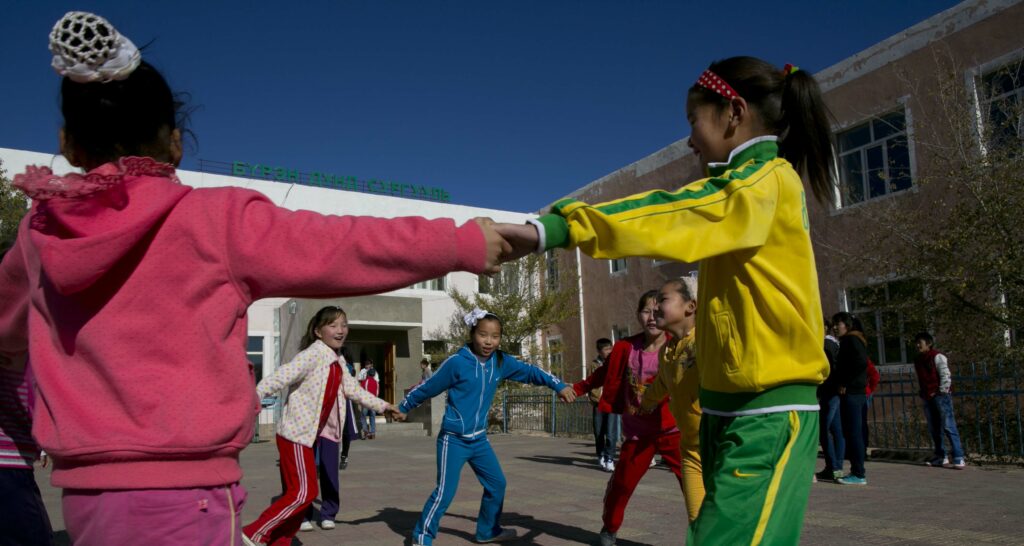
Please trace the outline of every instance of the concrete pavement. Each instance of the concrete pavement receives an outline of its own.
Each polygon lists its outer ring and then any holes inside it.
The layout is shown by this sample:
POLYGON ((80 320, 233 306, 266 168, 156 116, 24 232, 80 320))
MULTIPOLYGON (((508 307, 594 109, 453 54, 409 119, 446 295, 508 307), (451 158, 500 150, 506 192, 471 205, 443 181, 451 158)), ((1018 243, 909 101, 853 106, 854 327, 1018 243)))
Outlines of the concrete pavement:
MULTIPOLYGON (((839 545, 870 544, 1024 544, 1024 468, 971 466, 962 471, 869 460, 867 465, 868 487, 856 487, 822 483, 813 484, 801 543, 839 545)), ((516 529, 522 538, 513 544, 561 545, 594 543, 601 526, 601 500, 609 475, 597 468, 591 443, 584 440, 501 434, 490 436, 508 480, 502 525, 516 529)), ((435 439, 427 437, 380 437, 372 441, 357 441, 352 444, 349 468, 341 473, 342 506, 336 530, 300 533, 294 544, 313 546, 401 545, 405 543, 435 482, 435 439)), ((677 482, 667 469, 659 465, 644 476, 631 501, 618 539, 621 546, 684 544, 685 537, 685 510, 677 482)), ((249 497, 244 512, 244 522, 252 521, 280 491, 274 443, 264 442, 246 448, 242 460, 249 497)), ((462 474, 460 489, 442 524, 437 546, 472 545, 482 488, 467 465, 462 474)), ((48 470, 36 471, 56 531, 64 528, 59 509, 59 492, 48 486, 48 470)), ((61 533, 58 544, 67 544, 66 534, 61 533)))

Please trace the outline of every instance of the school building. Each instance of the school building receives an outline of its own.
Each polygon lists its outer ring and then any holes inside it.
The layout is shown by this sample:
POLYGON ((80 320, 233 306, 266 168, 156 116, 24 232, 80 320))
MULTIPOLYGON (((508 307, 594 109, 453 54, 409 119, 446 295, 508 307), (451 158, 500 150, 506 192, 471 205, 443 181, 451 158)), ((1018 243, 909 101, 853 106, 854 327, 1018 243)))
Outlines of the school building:
MULTIPOLYGON (((402 289, 379 295, 321 300, 277 298, 258 300, 248 310, 248 358, 255 366, 257 379, 268 374, 299 351, 299 343, 308 322, 319 308, 326 305, 338 305, 345 309, 349 319, 350 331, 346 344, 357 366, 371 358, 380 374, 381 398, 393 403, 400 403, 406 389, 419 382, 421 376, 420 361, 425 355, 424 346, 440 342, 435 335, 448 324, 457 307, 445 290, 453 287, 464 293, 476 293, 479 285, 477 274, 456 272, 402 289)), ((196 188, 230 186, 249 188, 264 194, 277 205, 293 210, 308 210, 324 214, 373 216, 380 217, 421 216, 429 218, 452 218, 459 224, 481 215, 501 222, 522 223, 533 214, 471 207, 449 203, 449 195, 441 188, 416 186, 375 179, 359 180, 351 177, 239 162, 217 164, 209 161, 201 163, 202 171, 179 170, 177 174, 182 183, 196 188)), ((61 155, 0 148, 0 159, 9 178, 23 171, 27 165, 48 165, 57 175, 75 171, 61 155)), ((273 417, 271 410, 266 410, 260 421, 268 424, 273 417)))
MULTIPOLYGON (((900 252, 900 248, 871 248, 864 232, 872 228, 854 211, 893 214, 940 189, 916 184, 935 162, 934 152, 915 145, 915 135, 941 135, 943 120, 936 96, 942 76, 966 81, 969 105, 979 125, 1006 114, 995 106, 999 100, 1024 104, 1024 43, 1019 36, 1024 26, 1024 5, 1018 0, 970 0, 954 6, 815 74, 835 119, 838 188, 829 208, 809 197, 811 230, 816 256, 824 315, 844 310, 854 312, 865 322, 871 357, 878 364, 891 366, 912 363, 915 353, 907 339, 924 325, 885 303, 901 291, 927 289, 913 279, 893 277, 892 272, 845 267, 838 250, 862 254, 900 252)), ((698 265, 661 262, 646 257, 596 261, 575 251, 548 253, 549 271, 561 268, 580 272, 582 315, 551 328, 545 340, 554 360, 563 359, 569 381, 591 370, 597 338, 617 339, 640 331, 635 312, 638 298, 647 289, 657 289, 667 278, 694 273, 698 265)), ((592 203, 606 201, 653 189, 673 190, 704 175, 684 138, 588 184, 566 196, 592 203)), ((1017 120, 1017 138, 1024 136, 1024 118, 1017 120)), ((783 59, 789 62, 799 65, 801 59, 783 59)))

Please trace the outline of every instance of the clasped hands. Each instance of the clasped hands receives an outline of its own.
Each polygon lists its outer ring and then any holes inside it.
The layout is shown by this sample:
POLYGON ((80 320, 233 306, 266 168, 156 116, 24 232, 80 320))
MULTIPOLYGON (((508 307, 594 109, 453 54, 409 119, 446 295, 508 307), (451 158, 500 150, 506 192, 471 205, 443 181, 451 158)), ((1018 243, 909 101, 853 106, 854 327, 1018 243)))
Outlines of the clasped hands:
POLYGON ((536 250, 539 242, 539 235, 536 227, 530 224, 516 224, 498 223, 489 218, 483 217, 478 217, 473 219, 478 225, 483 233, 487 250, 487 257, 484 271, 488 274, 496 274, 500 272, 502 263, 517 259, 527 255, 536 250))

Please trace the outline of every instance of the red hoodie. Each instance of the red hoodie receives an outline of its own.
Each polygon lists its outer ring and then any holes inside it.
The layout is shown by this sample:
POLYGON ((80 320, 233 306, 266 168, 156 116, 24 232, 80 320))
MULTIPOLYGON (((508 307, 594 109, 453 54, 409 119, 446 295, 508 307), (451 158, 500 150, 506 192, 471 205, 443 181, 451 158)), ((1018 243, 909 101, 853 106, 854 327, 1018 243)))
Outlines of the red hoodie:
POLYGON ((485 243, 480 229, 472 222, 457 228, 452 220, 331 216, 279 208, 258 192, 237 188, 195 189, 178 184, 172 167, 146 158, 124 158, 83 175, 51 176, 46 169, 32 169, 14 181, 36 200, 0 270, 0 355, 31 354, 38 392, 33 434, 54 461, 52 485, 68 488, 127 489, 217 486, 238 481, 242 475, 237 458, 250 439, 259 404, 245 353, 248 306, 265 297, 339 297, 376 293, 400 288, 456 270, 481 271, 485 263, 485 243))

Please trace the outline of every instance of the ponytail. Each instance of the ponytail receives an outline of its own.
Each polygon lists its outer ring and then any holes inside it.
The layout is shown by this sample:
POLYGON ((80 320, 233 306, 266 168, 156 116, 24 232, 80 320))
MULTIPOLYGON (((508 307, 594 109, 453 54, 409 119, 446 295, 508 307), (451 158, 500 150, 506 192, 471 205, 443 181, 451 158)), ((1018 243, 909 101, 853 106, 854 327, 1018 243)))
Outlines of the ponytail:
POLYGON ((790 161, 798 173, 805 173, 809 181, 813 193, 820 202, 828 202, 833 194, 832 168, 835 160, 831 129, 829 121, 830 115, 817 82, 809 73, 797 70, 784 76, 784 82, 782 91, 781 120, 785 126, 780 137, 780 156, 790 161))
MULTIPOLYGON (((779 137, 779 155, 792 163, 797 172, 808 177, 813 194, 820 202, 829 202, 833 193, 834 184, 832 173, 834 154, 830 121, 831 116, 823 100, 819 86, 811 74, 797 69, 783 71, 756 57, 739 56, 713 62, 708 69, 720 78, 755 111, 768 131, 779 137)), ((730 99, 697 83, 688 92, 690 101, 716 104, 722 109, 730 103, 730 99)))

